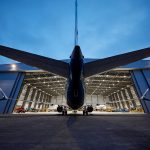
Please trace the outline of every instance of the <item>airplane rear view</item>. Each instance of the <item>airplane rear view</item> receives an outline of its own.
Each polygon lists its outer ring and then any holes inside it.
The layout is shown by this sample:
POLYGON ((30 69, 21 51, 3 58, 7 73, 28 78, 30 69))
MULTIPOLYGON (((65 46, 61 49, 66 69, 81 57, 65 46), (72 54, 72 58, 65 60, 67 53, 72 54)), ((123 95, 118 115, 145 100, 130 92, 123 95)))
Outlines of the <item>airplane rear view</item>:
MULTIPOLYGON (((75 45, 72 53, 70 57, 70 62, 68 63, 63 61, 50 58, 27 52, 4 46, 0 45, 0 55, 7 57, 26 64, 32 66, 36 67, 63 77, 68 79, 67 80, 66 95, 67 104, 71 109, 76 110, 82 107, 84 103, 85 95, 85 85, 84 81, 86 77, 87 78, 97 74, 103 73, 117 67, 125 65, 139 60, 150 56, 150 48, 145 48, 138 50, 114 56, 101 59, 99 59, 89 62, 85 63, 86 57, 85 59, 83 55, 80 47, 78 44, 78 30, 77 25, 78 21, 77 14, 77 0, 76 0, 75 5, 75 45)), ((93 110, 92 106, 88 106, 83 109, 83 114, 87 114, 93 110)), ((59 106, 59 111, 64 113, 67 110, 61 106, 59 106)))

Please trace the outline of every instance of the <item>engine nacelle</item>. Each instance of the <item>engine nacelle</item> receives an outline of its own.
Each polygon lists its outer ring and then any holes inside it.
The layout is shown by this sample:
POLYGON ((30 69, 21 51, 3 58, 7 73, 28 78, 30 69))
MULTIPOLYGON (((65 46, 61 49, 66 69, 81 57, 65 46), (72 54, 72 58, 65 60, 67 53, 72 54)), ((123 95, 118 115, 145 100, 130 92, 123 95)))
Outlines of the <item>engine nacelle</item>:
POLYGON ((87 110, 88 112, 92 112, 93 111, 93 107, 91 106, 87 106, 87 110))
POLYGON ((57 109, 58 112, 62 112, 63 111, 63 107, 62 106, 58 106, 57 109))

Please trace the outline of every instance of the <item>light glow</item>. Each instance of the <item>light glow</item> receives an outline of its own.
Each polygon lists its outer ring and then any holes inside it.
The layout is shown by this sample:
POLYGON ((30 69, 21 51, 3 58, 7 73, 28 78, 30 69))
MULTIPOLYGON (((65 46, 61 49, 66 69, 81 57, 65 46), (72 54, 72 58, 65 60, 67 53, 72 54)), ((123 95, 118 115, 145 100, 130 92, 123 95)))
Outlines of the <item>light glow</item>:
POLYGON ((16 69, 16 65, 14 64, 11 65, 11 66, 14 71, 16 69))

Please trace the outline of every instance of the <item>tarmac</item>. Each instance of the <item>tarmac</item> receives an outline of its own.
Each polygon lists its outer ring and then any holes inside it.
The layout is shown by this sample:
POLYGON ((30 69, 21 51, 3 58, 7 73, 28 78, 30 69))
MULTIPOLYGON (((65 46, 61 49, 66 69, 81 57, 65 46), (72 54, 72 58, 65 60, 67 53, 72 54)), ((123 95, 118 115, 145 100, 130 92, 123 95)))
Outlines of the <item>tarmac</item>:
POLYGON ((92 114, 88 116, 83 116, 80 114, 71 114, 64 116, 57 114, 49 114, 51 113, 44 114, 22 114, 0 115, 0 150, 150 150, 150 115, 148 114, 114 114, 105 114, 101 113, 96 115, 97 114, 92 114))

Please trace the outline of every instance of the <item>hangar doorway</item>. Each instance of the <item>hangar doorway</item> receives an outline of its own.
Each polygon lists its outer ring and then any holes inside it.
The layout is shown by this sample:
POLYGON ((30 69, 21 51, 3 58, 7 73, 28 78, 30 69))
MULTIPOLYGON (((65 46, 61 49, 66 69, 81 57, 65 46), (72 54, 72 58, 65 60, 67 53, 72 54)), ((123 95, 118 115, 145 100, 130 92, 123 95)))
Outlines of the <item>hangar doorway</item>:
MULTIPOLYGON (((93 106, 95 111, 100 112, 143 112, 141 104, 139 100, 135 86, 131 77, 131 72, 127 70, 115 70, 104 73, 96 75, 89 78, 85 80, 86 92, 85 104, 87 105, 89 104, 93 106)), ((17 110, 21 110, 29 112, 43 112, 56 111, 57 105, 66 105, 65 94, 65 86, 67 81, 64 77, 57 76, 47 72, 25 72, 25 76, 20 93, 18 97, 18 100, 14 109, 14 112, 17 112, 17 110)))
POLYGON ((87 93, 89 96, 87 99, 87 100, 90 104, 90 98, 91 96, 91 101, 93 101, 93 106, 95 103, 95 109, 102 111, 111 112, 144 112, 138 97, 136 89, 131 76, 131 72, 128 70, 115 70, 100 74, 99 74, 88 79, 87 80, 86 84, 87 86, 87 93))

